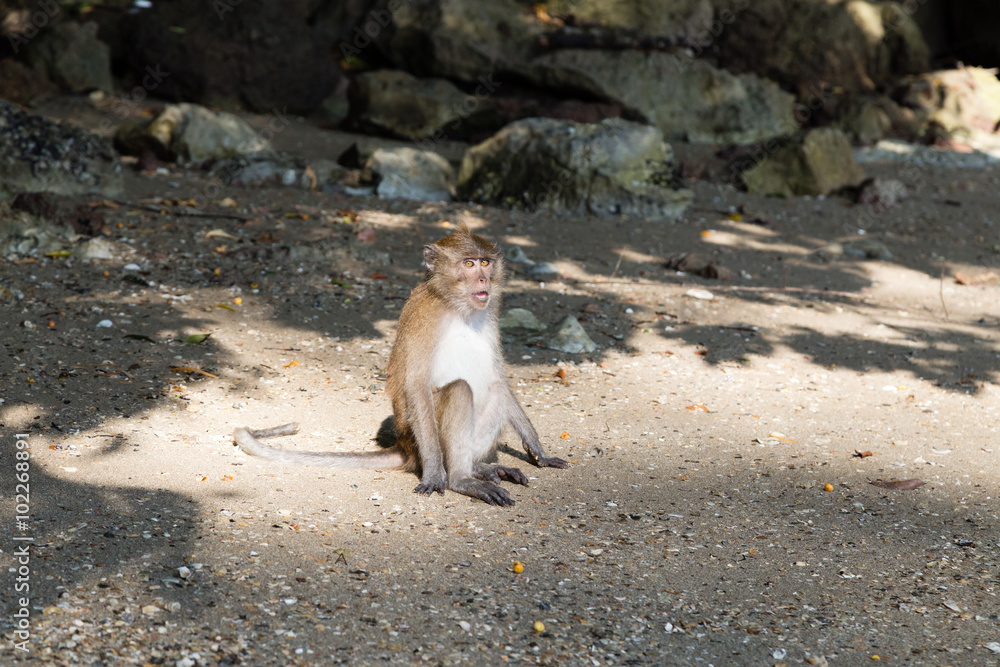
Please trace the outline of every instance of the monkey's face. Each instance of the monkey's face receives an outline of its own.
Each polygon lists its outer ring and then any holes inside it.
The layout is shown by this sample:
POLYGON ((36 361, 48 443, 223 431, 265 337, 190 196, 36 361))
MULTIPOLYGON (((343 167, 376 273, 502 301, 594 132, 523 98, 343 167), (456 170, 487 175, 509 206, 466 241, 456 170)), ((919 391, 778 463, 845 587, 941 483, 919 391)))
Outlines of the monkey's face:
POLYGON ((458 270, 461 277, 460 281, 464 286, 473 307, 481 310, 488 305, 491 297, 492 279, 495 263, 492 258, 484 257, 465 258, 460 262, 458 270))

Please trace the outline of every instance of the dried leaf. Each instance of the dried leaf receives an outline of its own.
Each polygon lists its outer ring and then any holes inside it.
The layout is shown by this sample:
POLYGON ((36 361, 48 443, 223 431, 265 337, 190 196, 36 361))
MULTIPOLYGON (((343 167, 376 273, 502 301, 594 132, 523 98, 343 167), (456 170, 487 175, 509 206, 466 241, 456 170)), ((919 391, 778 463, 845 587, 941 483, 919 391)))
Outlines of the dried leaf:
POLYGON ((203 375, 211 378, 218 379, 219 376, 213 374, 202 370, 197 368, 186 366, 177 366, 175 367, 171 367, 171 371, 178 373, 195 373, 203 375))
POLYGON ((858 458, 864 458, 869 457, 874 455, 871 451, 866 451, 862 452, 862 451, 855 449, 854 456, 858 458))
POLYGON ((293 360, 283 365, 283 368, 288 368, 294 366, 299 368, 300 364, 297 360, 293 360))
POLYGON ((375 232, 374 228, 367 227, 357 232, 357 239, 364 243, 370 243, 375 241, 375 232))
POLYGON ((555 374, 555 376, 561 379, 565 379, 566 377, 566 373, 565 369, 559 369, 555 374))
POLYGON ((913 478, 915 479, 887 481, 879 479, 871 481, 870 484, 880 488, 883 488, 891 490, 913 490, 927 483, 919 479, 913 478))
POLYGON ((703 405, 699 404, 693 404, 695 405, 690 405, 685 408, 690 411, 701 412, 707 412, 709 411, 707 407, 703 405))
POLYGON ((216 304, 215 307, 220 308, 222 308, 230 311, 235 312, 235 309, 227 304, 223 304, 219 303, 221 304, 216 304))
POLYGON ((224 230, 220 229, 214 229, 206 232, 205 237, 208 238, 224 238, 234 240, 238 240, 238 237, 224 230))
POLYGON ((205 333, 203 334, 194 334, 187 337, 181 340, 186 344, 201 344, 205 342, 213 334, 209 333, 205 333))
POLYGON ((960 272, 956 272, 955 279, 959 284, 969 286, 981 285, 995 282, 1000 276, 996 273, 992 271, 986 271, 976 275, 972 275, 960 272))

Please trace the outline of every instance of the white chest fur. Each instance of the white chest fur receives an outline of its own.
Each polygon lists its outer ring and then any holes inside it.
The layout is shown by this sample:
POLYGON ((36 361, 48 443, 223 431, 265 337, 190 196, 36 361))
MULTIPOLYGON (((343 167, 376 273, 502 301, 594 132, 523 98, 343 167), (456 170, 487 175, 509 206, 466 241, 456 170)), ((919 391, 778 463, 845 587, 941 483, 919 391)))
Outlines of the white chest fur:
POLYGON ((474 401, 478 403, 485 397, 489 387, 496 379, 498 365, 495 357, 498 353, 495 346, 497 332, 485 317, 480 320, 473 319, 468 321, 456 317, 446 323, 435 351, 431 381, 434 388, 440 388, 459 378, 468 382, 473 392, 474 401))

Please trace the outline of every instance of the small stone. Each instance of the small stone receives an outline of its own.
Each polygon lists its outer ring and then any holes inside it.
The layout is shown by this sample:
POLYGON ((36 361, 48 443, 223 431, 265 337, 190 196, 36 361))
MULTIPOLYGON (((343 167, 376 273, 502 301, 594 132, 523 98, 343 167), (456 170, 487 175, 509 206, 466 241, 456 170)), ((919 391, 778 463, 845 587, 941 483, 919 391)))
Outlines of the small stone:
POLYGON ((549 262, 540 262, 531 266, 528 270, 528 274, 534 277, 546 277, 559 274, 559 269, 553 264, 549 262))
POLYGON ((104 319, 97 323, 96 328, 111 328, 115 325, 110 319, 104 319))
POLYGON ((499 320, 499 326, 502 331, 521 329, 536 331, 540 331, 544 330, 548 327, 536 317, 531 311, 521 308, 514 308, 505 312, 499 320))
POLYGON ((555 332, 544 343, 546 348, 575 354, 595 352, 598 347, 590 338, 578 320, 573 315, 569 315, 556 326, 555 332))

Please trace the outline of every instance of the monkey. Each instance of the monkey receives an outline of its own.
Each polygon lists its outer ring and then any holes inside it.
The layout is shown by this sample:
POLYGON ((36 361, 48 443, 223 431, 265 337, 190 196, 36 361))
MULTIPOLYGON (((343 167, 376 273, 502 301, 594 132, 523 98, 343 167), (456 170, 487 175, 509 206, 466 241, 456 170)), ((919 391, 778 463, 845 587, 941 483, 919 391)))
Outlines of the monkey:
POLYGON ((392 403, 395 444, 384 451, 354 453, 292 452, 263 445, 259 440, 296 433, 298 426, 294 423, 263 430, 236 429, 233 440, 248 454, 283 463, 359 468, 393 469, 416 473, 421 479, 413 492, 425 495, 444 494, 445 488, 500 507, 515 505, 508 492, 499 485, 501 480, 527 486, 529 480, 519 469, 492 463, 501 433, 508 423, 518 435, 531 462, 538 467, 567 468, 567 460, 545 456, 537 432, 507 382, 500 340, 498 319, 504 276, 504 262, 500 247, 473 233, 464 225, 457 231, 423 248, 426 276, 412 291, 401 312, 387 370, 387 392, 392 403))

